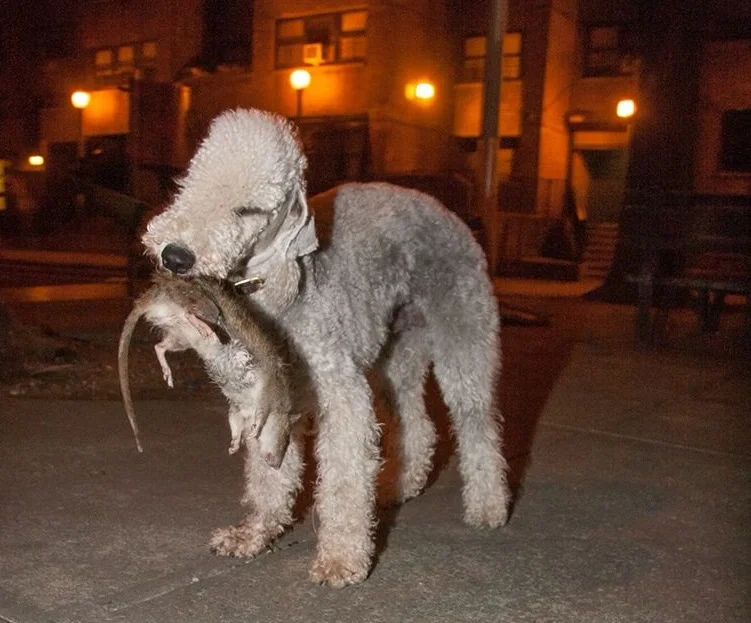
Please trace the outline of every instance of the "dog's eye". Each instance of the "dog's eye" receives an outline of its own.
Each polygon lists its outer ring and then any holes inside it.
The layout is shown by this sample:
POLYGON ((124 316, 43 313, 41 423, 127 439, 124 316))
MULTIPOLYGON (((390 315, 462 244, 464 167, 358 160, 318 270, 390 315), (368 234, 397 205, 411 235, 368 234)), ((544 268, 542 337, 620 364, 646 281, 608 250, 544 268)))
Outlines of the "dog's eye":
POLYGON ((250 206, 241 206, 234 209, 235 214, 240 217, 244 217, 254 215, 262 215, 266 212, 264 210, 250 206))

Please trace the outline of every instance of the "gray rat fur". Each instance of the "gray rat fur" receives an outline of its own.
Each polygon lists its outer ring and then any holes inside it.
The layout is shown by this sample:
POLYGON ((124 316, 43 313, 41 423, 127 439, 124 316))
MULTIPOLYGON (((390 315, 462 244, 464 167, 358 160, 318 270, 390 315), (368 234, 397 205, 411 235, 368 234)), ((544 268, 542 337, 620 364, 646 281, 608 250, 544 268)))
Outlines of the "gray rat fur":
POLYGON ((173 387, 172 374, 165 356, 165 352, 193 349, 201 359, 209 376, 219 387, 230 403, 229 420, 232 437, 229 453, 237 452, 242 441, 258 441, 258 450, 268 464, 275 467, 280 465, 287 447, 291 425, 296 418, 291 415, 292 397, 284 359, 270 333, 252 313, 246 300, 218 280, 206 278, 184 279, 164 273, 156 273, 151 287, 137 299, 124 324, 120 339, 118 358, 120 384, 126 412, 140 453, 142 448, 130 390, 128 371, 128 354, 133 332, 140 318, 144 317, 151 325, 160 329, 163 339, 154 347, 166 382, 173 387))

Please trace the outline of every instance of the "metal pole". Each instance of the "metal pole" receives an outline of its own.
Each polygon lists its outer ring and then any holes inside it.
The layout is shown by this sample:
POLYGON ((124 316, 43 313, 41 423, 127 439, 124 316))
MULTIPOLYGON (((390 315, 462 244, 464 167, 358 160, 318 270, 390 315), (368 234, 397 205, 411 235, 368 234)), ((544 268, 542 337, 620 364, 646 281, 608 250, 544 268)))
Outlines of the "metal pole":
POLYGON ((501 66, 503 39, 506 26, 508 7, 507 0, 492 0, 489 23, 490 27, 487 38, 485 65, 482 138, 483 154, 481 216, 485 230, 485 241, 490 271, 492 275, 497 268, 499 256, 500 217, 498 207, 498 183, 496 169, 497 152, 499 144, 499 116, 501 92, 501 66))
POLYGON ((297 89, 297 101, 296 118, 300 118, 302 114, 302 107, 303 93, 304 89, 300 88, 301 89, 297 89))
POLYGON ((83 117, 84 113, 84 108, 78 108, 79 116, 78 120, 79 130, 78 143, 77 150, 78 154, 79 166, 85 155, 85 144, 84 125, 84 121, 83 117))

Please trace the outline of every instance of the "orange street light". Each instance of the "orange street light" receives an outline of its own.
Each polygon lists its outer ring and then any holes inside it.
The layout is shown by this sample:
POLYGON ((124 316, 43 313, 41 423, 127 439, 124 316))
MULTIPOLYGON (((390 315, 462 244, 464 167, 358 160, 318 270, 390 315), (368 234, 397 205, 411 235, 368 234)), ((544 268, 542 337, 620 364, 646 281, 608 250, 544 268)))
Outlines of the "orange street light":
POLYGON ((71 102, 74 107, 81 110, 87 108, 90 102, 91 98, 90 92, 82 91, 75 91, 71 96, 71 102))
POLYGON ((307 70, 299 69, 292 72, 289 79, 292 87, 297 90, 302 90, 306 88, 310 85, 311 81, 311 75, 307 70))
POLYGON ((405 87, 405 97, 409 100, 419 100, 423 102, 427 102, 431 100, 435 97, 435 87, 430 81, 422 81, 415 83, 408 83, 405 87))
POLYGON ((422 100, 429 100, 435 98, 435 88, 433 84, 429 82, 421 82, 415 85, 415 98, 422 100))
POLYGON ((619 118, 625 119, 630 118, 635 114, 636 110, 636 106, 634 100, 630 99, 623 99, 618 102, 616 108, 616 113, 619 118))
POLYGON ((296 116, 299 117, 302 115, 302 105, 303 91, 311 85, 311 75, 307 70, 301 69, 297 69, 290 74, 289 79, 291 86, 296 90, 297 96, 296 116))

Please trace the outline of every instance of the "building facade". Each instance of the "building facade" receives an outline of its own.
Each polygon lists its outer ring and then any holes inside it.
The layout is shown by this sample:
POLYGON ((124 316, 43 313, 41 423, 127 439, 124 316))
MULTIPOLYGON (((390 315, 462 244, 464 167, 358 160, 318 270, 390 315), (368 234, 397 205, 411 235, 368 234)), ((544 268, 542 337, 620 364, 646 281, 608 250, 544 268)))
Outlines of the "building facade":
MULTIPOLYGON (((101 183, 156 204, 166 199, 171 178, 183 168, 212 118, 226 108, 250 106, 274 111, 296 120, 310 163, 308 181, 312 193, 344 180, 419 177, 435 184, 448 179, 466 189, 464 204, 452 206, 466 218, 476 217, 477 193, 484 167, 481 131, 490 0, 48 0, 32 15, 20 8, 5 15, 4 31, 13 34, 4 47, 2 128, 9 128, 0 155, 5 167, 34 174, 24 159, 33 150, 46 157, 46 176, 52 179, 84 161, 101 183), (23 36, 31 22, 53 42, 36 57, 34 42, 23 36), (92 94, 89 106, 79 111, 70 105, 70 94, 79 88, 92 94), (310 85, 298 91, 290 85, 290 74, 301 67, 310 73, 310 85), (35 85, 13 90, 20 71, 35 77, 35 85), (433 97, 420 98, 420 83, 432 85, 433 97)), ((673 0, 616 2, 600 0, 509 1, 501 61, 500 141, 496 157, 500 270, 513 272, 545 255, 575 262, 581 259, 584 225, 610 227, 618 221, 627 188, 647 179, 700 192, 749 194, 748 139, 739 138, 751 111, 749 34, 743 27, 751 18, 743 4, 715 0, 691 6, 673 0), (618 113, 621 101, 633 102, 635 114, 618 113)))

